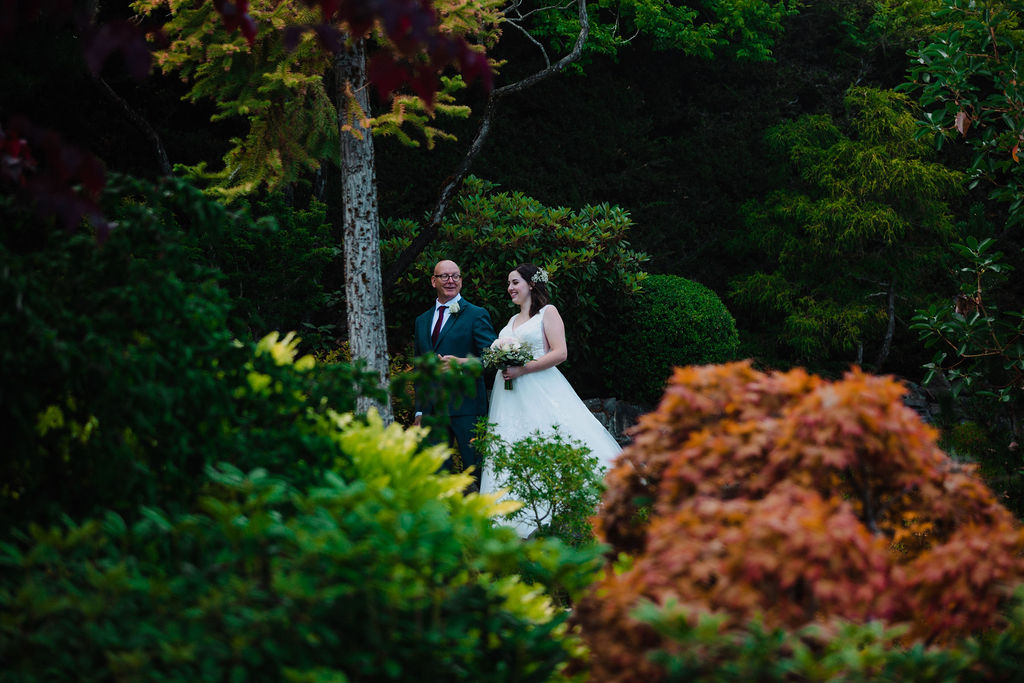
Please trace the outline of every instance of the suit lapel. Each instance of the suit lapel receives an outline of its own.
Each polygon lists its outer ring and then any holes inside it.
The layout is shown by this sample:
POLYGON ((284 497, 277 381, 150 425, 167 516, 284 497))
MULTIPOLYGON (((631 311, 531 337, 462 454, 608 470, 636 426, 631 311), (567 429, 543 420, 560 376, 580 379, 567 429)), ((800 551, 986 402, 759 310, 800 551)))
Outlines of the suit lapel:
POLYGON ((422 349, 427 350, 433 347, 430 336, 431 315, 434 309, 430 309, 417 319, 417 326, 416 333, 420 340, 420 345, 422 349))

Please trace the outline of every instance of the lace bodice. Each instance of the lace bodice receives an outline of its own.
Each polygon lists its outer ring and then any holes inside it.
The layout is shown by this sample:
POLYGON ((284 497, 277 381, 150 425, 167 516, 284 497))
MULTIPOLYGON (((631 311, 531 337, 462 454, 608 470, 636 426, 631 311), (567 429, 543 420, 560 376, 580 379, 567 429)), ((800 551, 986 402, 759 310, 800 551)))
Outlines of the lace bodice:
POLYGON ((513 330, 513 322, 516 316, 513 316, 499 334, 499 338, 514 337, 529 343, 536 359, 545 354, 548 350, 543 327, 544 313, 547 307, 546 305, 535 315, 518 327, 513 330))

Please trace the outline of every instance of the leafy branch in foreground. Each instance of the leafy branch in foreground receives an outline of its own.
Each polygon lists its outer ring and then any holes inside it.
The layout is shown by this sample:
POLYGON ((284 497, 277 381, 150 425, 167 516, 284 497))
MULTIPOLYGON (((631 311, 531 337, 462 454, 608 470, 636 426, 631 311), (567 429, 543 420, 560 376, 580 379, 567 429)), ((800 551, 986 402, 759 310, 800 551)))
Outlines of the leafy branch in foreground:
MULTIPOLYGON (((1002 310, 992 294, 996 285, 1005 279, 1012 268, 1003 261, 1003 253, 994 250, 995 240, 969 237, 964 244, 954 245, 954 249, 966 263, 959 271, 964 276, 960 289, 951 302, 933 305, 918 311, 912 320, 911 329, 916 330, 927 347, 940 347, 928 364, 925 384, 938 374, 944 376, 950 383, 955 396, 966 391, 1016 407, 1024 401, 1024 311, 1002 310)), ((1013 430, 1019 435, 1020 427, 1014 417, 1013 430)))
POLYGON ((590 518, 596 510, 603 487, 603 472, 597 472, 598 461, 583 444, 562 435, 557 428, 547 435, 538 431, 523 439, 509 443, 494 432, 494 425, 482 424, 477 429, 476 446, 484 462, 489 462, 500 485, 507 488, 510 498, 522 503, 522 507, 505 516, 511 523, 522 522, 538 529, 538 536, 554 536, 573 546, 589 545, 594 539, 590 518))

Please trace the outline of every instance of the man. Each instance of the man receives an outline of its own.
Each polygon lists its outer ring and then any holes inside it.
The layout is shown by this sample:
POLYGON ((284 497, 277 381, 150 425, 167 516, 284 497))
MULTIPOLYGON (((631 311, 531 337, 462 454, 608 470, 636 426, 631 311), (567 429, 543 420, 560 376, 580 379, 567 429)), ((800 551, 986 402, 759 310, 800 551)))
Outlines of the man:
MULTIPOLYGON (((430 284, 437 294, 434 306, 416 318, 414 342, 416 356, 434 352, 447 364, 466 362, 470 355, 480 358, 496 337, 489 314, 484 308, 472 304, 461 297, 462 279, 458 265, 449 260, 442 260, 435 265, 430 284)), ((474 394, 456 397, 450 401, 447 410, 450 420, 448 431, 449 444, 458 450, 464 468, 474 467, 475 486, 470 488, 478 489, 481 469, 477 454, 471 442, 475 423, 487 413, 487 397, 482 375, 477 380, 474 394)), ((426 404, 418 394, 415 424, 420 425, 421 416, 444 408, 426 404)), ((445 469, 450 468, 450 460, 445 465, 445 469)))

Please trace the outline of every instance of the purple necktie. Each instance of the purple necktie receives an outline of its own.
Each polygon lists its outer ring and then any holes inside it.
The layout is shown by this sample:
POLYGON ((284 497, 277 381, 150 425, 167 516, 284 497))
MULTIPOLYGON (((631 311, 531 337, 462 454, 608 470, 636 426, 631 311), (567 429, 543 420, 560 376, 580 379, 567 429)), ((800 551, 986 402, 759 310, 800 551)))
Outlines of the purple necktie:
POLYGON ((436 323, 433 329, 431 337, 432 341, 432 344, 436 345, 440 331, 442 327, 444 318, 444 312, 447 306, 438 306, 438 315, 436 323))

